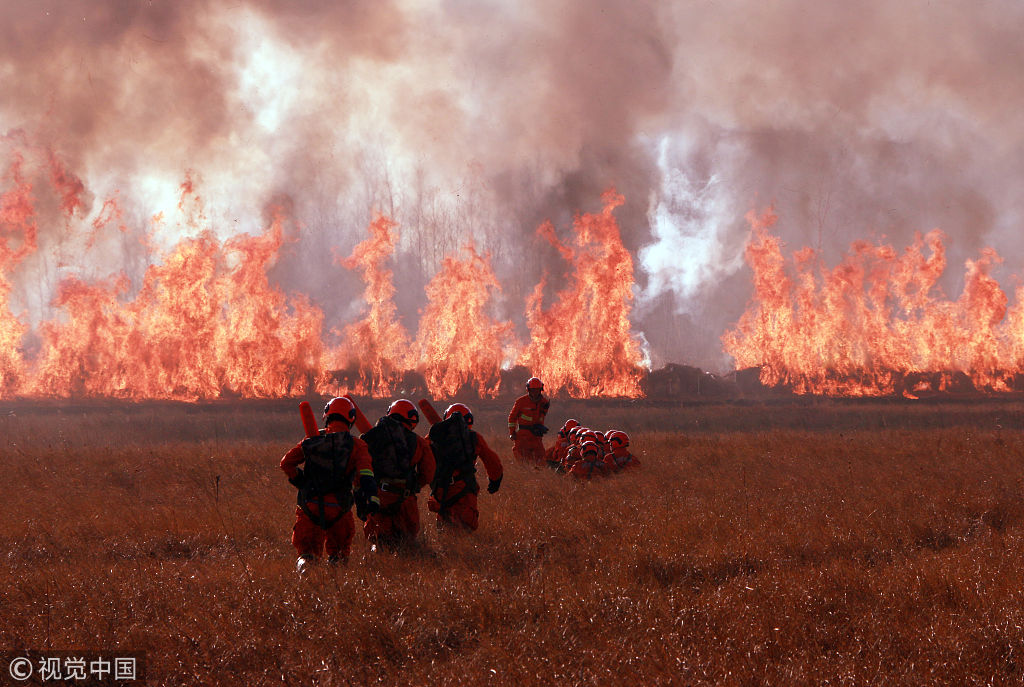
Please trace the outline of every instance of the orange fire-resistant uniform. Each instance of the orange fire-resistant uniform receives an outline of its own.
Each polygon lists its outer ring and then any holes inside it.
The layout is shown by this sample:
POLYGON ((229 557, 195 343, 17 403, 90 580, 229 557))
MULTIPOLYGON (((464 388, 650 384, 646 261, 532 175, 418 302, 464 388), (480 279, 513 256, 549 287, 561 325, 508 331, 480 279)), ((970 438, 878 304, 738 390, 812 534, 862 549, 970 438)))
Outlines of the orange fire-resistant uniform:
POLYGON ((621 447, 612 450, 605 456, 604 461, 609 470, 616 472, 630 469, 639 468, 641 464, 639 460, 629 451, 628 447, 621 447))
POLYGON ((569 470, 569 474, 576 478, 588 480, 594 477, 602 477, 608 475, 610 470, 601 457, 593 454, 589 454, 582 459, 575 462, 569 470))
POLYGON ((545 455, 546 461, 550 467, 557 468, 564 460, 572 444, 568 436, 567 432, 561 431, 558 434, 554 444, 548 449, 545 455))
MULTIPOLYGON (((428 501, 428 509, 432 512, 436 512, 438 524, 456 524, 474 532, 478 527, 479 518, 477 492, 468 490, 466 483, 457 472, 453 477, 453 484, 440 490, 437 494, 448 507, 442 508, 442 502, 433 494, 428 501)), ((497 453, 491 449, 482 436, 470 429, 470 433, 475 443, 476 455, 483 463, 489 480, 493 482, 503 477, 503 466, 497 453)))
MULTIPOLYGON (((320 514, 318 501, 308 501, 305 506, 318 518, 322 515, 325 521, 332 524, 325 530, 313 521, 300 506, 296 506, 296 519, 293 526, 292 543, 299 555, 317 557, 323 553, 330 557, 338 556, 345 558, 349 557, 354 531, 354 519, 349 505, 344 512, 334 493, 324 496, 324 512, 320 514)), ((353 444, 349 461, 349 467, 354 488, 358 488, 360 476, 373 476, 371 457, 366 443, 357 437, 353 437, 353 444)), ((286 453, 280 462, 280 467, 290 480, 296 477, 299 466, 306 461, 301 442, 286 453)))
POLYGON ((416 492, 433 480, 436 467, 434 457, 427 439, 417 435, 417 446, 411 461, 412 466, 417 466, 418 483, 411 488, 400 480, 378 480, 379 484, 378 496, 380 500, 380 511, 369 515, 363 527, 365 537, 371 542, 394 543, 413 540, 419 534, 420 522, 416 492))
POLYGON ((534 432, 529 428, 542 426, 550 406, 549 400, 541 394, 538 401, 533 401, 528 394, 518 398, 515 402, 508 418, 510 438, 514 441, 513 454, 517 460, 538 463, 543 463, 545 459, 545 451, 542 437, 534 432))
POLYGON ((561 459, 558 470, 564 473, 568 473, 571 469, 574 463, 580 460, 579 447, 580 446, 570 443, 561 459))

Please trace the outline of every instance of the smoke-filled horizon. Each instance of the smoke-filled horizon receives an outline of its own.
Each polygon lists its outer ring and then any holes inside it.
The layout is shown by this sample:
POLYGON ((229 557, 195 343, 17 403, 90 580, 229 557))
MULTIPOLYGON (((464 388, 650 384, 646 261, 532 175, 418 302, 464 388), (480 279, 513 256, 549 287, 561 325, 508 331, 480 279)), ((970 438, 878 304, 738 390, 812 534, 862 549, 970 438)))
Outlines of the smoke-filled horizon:
POLYGON ((284 207, 290 222, 271 277, 285 291, 309 294, 329 324, 350 321, 364 308, 360 275, 340 266, 379 211, 397 221, 396 306, 411 331, 425 303, 424 288, 448 256, 470 240, 489 257, 500 286, 497 315, 525 331, 524 305, 545 272, 553 285, 566 271, 557 249, 536 233, 546 219, 565 234, 575 214, 601 212, 601 193, 613 187, 626 199, 615 215, 637 276, 632 326, 648 343, 654 366, 675 361, 722 373, 733 366, 720 337, 738 321, 754 291, 742 252, 749 236, 748 211, 772 205, 779 219, 774 229, 791 250, 812 245, 833 265, 856 239, 887 241, 901 251, 917 233, 939 228, 945 235, 949 268, 939 285, 953 299, 963 284, 963 265, 990 245, 1006 259, 996 276, 1010 285, 1024 270, 1019 243, 1024 165, 1024 56, 1024 7, 1014 2, 737 2, 287 2, 283 0, 142 2, 99 1, 0 4, 0 133, 6 171, 16 153, 27 155, 26 174, 51 175, 50 155, 83 187, 70 221, 60 212, 61 196, 36 183, 40 249, 9 267, 13 308, 36 320, 49 310, 61 278, 106 279, 124 270, 136 288, 154 249, 168 249, 192 227, 178 208, 183 180, 190 179, 200 200, 190 207, 222 237, 264 230, 272 206, 284 207), (105 233, 85 247, 66 237, 99 221, 105 233))

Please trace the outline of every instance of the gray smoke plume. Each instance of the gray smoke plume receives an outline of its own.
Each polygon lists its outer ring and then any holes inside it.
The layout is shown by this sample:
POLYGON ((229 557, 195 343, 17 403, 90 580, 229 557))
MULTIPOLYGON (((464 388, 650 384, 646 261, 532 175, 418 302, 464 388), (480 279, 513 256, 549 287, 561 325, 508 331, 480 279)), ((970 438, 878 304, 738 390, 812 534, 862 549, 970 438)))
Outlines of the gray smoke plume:
MULTIPOLYGON (((561 259, 533 232, 547 218, 565 233, 575 212, 597 212, 602 191, 614 185, 627 199, 617 215, 638 270, 636 327, 649 338, 655 365, 674 360, 723 372, 729 366, 718 337, 740 316, 750 295, 749 273, 742 260, 747 211, 775 204, 779 232, 791 249, 813 245, 833 265, 856 237, 890 241, 900 250, 916 232, 940 227, 950 239, 946 295, 957 296, 963 261, 990 244, 1007 257, 1000 279, 1021 271, 1017 252, 1024 199, 1018 190, 1024 175, 1024 51, 1024 5, 1011 1, 817 3, 806 0, 711 2, 326 1, 148 2, 101 0, 0 3, 0 130, 6 155, 16 149, 52 150, 85 186, 82 225, 98 216, 104 199, 117 196, 131 238, 153 232, 153 244, 165 247, 193 229, 175 213, 187 170, 193 172, 202 213, 221 235, 261 230, 269 204, 287 205, 293 229, 272 276, 286 289, 310 294, 336 326, 358 309, 361 285, 334 261, 362 239, 374 211, 389 213, 400 222, 400 309, 413 329, 424 285, 444 257, 470 239, 491 254, 504 291, 500 315, 522 323, 523 301, 546 269, 558 277, 561 259)), ((136 276, 143 266, 125 238, 79 254, 61 244, 68 225, 40 190, 40 253, 13 274, 17 299, 30 310, 43 311, 56 279, 73 272, 99 277, 123 268, 136 276)))

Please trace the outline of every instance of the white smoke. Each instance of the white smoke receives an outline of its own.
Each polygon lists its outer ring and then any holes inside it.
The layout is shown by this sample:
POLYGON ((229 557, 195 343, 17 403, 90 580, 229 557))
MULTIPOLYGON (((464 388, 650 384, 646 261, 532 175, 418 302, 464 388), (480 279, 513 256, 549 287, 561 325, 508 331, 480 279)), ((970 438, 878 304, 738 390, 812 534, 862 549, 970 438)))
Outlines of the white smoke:
POLYGON ((674 295, 677 310, 691 314, 703 312, 707 290, 714 288, 723 277, 737 271, 742 265, 742 251, 728 238, 736 226, 735 199, 717 176, 695 181, 681 166, 687 164, 685 149, 680 152, 672 137, 666 136, 657 142, 657 166, 661 176, 659 188, 651 193, 649 219, 653 242, 639 251, 639 264, 649 279, 640 304, 649 303, 667 291, 674 295))

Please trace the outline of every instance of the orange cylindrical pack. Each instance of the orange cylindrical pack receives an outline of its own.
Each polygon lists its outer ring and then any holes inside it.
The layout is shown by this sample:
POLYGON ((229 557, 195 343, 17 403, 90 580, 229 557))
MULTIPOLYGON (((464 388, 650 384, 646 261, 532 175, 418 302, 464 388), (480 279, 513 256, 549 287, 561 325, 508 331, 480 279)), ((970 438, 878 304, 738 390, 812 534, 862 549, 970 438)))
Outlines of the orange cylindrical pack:
POLYGON ((349 399, 355 408, 356 415, 355 422, 356 427, 360 433, 364 433, 370 430, 373 426, 366 417, 350 394, 344 394, 344 398, 349 399))
POLYGON ((311 438, 319 435, 319 430, 318 425, 311 407, 310 403, 306 401, 302 401, 299 406, 302 423, 307 438, 311 438))
POLYGON ((424 416, 428 421, 432 425, 439 423, 442 419, 430 402, 426 399, 419 399, 418 404, 424 416))

